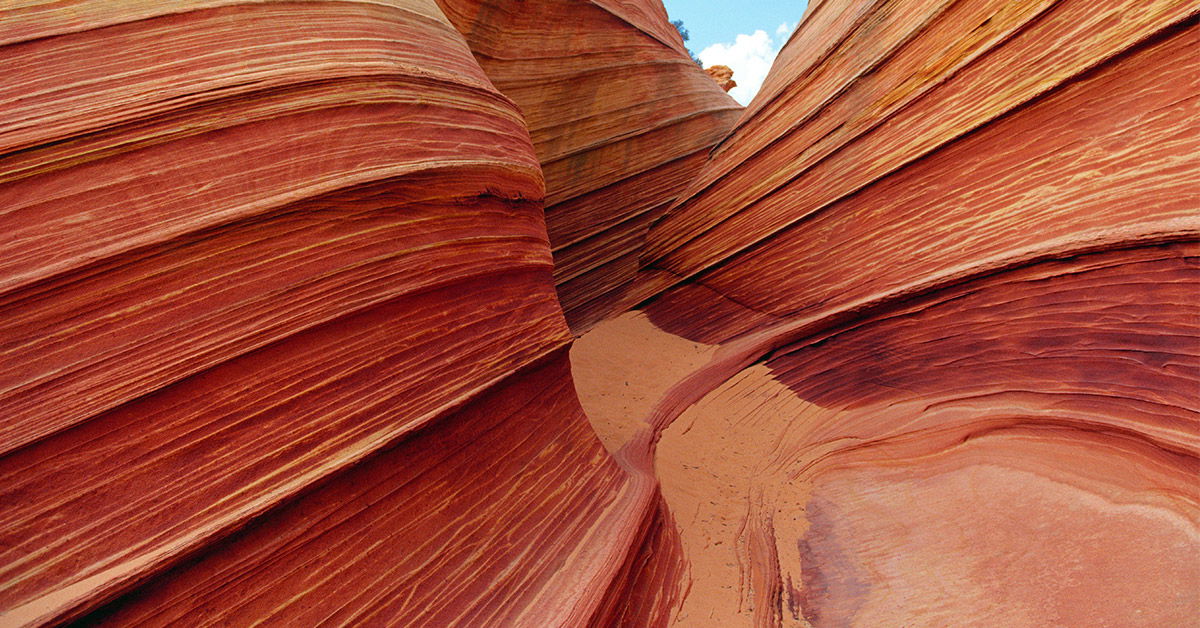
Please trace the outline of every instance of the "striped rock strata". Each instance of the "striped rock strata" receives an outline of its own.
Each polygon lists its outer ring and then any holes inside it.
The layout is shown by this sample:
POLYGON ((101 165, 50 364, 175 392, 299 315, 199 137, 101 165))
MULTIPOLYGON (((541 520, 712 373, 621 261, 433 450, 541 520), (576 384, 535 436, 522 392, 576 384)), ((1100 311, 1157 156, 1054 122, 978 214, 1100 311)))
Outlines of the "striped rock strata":
MULTIPOLYGON (((671 615, 679 625, 948 626, 1193 626, 1200 615, 1200 145, 1200 6, 1190 2, 973 2, 814 2, 753 103, 668 214, 651 228, 642 260, 645 277, 672 276, 675 285, 636 315, 601 325, 575 347, 576 377, 586 383, 605 361, 600 350, 635 332, 639 356, 624 374, 605 376, 643 386, 675 365, 701 363, 643 392, 648 410, 618 433, 654 432, 642 442, 605 438, 621 455, 651 457, 668 508, 679 528, 686 577, 671 615)), ((611 402, 581 385, 584 403, 601 431, 611 402)))
POLYGON ((1200 33, 1195 1, 816 0, 744 114, 688 57, 659 3, 650 1, 341 0, 324 2, 19 0, 0 10, 0 381, 0 625, 154 625, 725 626, 1191 626, 1200 615, 1200 33))
POLYGON ((737 120, 742 108, 726 94, 690 59, 679 33, 657 0, 438 0, 498 89, 520 105, 546 178, 546 221, 554 256, 557 291, 570 327, 578 334, 607 316, 624 311, 654 293, 654 284, 635 281, 645 232, 692 179, 709 152, 737 120))
POLYGON ((569 333, 553 290, 552 263, 542 215, 543 177, 518 106, 496 90, 433 1, 256 3, 198 1, 5 5, 0 27, 5 79, 0 87, 0 515, 0 624, 226 625, 409 622, 425 625, 580 622, 592 618, 652 511, 653 484, 620 470, 597 442, 576 401, 566 362, 569 333))

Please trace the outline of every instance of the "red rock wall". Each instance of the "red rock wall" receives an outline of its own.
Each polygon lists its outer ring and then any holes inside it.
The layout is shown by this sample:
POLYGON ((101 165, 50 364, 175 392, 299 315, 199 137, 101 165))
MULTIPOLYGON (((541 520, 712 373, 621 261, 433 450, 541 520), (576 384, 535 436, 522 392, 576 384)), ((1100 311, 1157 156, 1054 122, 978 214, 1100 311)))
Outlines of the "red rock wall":
MULTIPOLYGON (((1150 230, 1153 222, 1187 214, 1179 196, 1191 181, 1175 175, 1177 155, 1193 154, 1189 96, 1194 88, 1186 35, 1168 38, 1197 11, 1193 4, 1181 2, 1079 2, 1019 4, 981 0, 967 3, 908 2, 893 10, 875 9, 869 2, 834 2, 817 5, 783 51, 779 65, 744 118, 684 194, 685 201, 652 229, 642 263, 688 278, 716 263, 743 266, 731 258, 818 225, 844 235, 915 224, 893 213, 910 205, 893 185, 922 185, 923 198, 958 209, 940 220, 961 221, 931 228, 899 243, 874 235, 857 238, 900 261, 938 256, 946 268, 1016 250, 1024 243, 1052 241, 1042 226, 1052 222, 1058 234, 1078 240, 1092 228, 1150 230), (984 240, 954 257, 939 242, 923 257, 892 248, 929 246, 928 237, 954 238, 979 223, 994 225, 973 237, 984 240), (868 208, 878 216, 849 231, 818 223, 850 206, 868 208), (1120 199, 1152 191, 1163 196, 1134 210, 1120 199), (1126 216, 1096 216, 1090 203, 1105 202, 1126 216), (1059 192, 1019 196, 1025 187, 1041 191, 1043 180, 1059 192), (1109 173, 1137 178, 1140 189, 1109 173), (1160 151, 1143 156, 1147 145, 1160 151), (945 176, 950 169, 963 183, 945 176)), ((791 274, 814 289, 841 294, 843 287, 791 274)), ((797 260, 835 264, 849 255, 798 255, 797 260)), ((840 274, 847 283, 879 273, 840 274)), ((913 269, 895 266, 896 275, 907 278, 913 269)))
POLYGON ((648 237, 642 270, 686 280, 648 306, 649 318, 668 332, 719 346, 728 363, 713 363, 678 385, 694 387, 695 400, 664 421, 655 459, 667 506, 681 521, 685 558, 738 565, 724 581, 742 583, 724 598, 697 579, 678 604, 677 619, 716 609, 733 625, 774 625, 803 620, 815 625, 1190 625, 1200 610, 1200 270, 1200 33, 1195 2, 839 2, 814 3, 739 125, 648 237), (726 500, 688 501, 708 489, 726 500))
POLYGON ((658 0, 523 0, 438 0, 451 21, 464 34, 478 60, 498 89, 517 103, 524 115, 546 178, 546 221, 554 254, 557 291, 571 328, 579 333, 605 317, 623 311, 654 293, 655 286, 634 280, 645 231, 695 175, 711 147, 725 135, 742 111, 689 57, 681 39, 658 0))
POLYGON ((113 604, 85 622, 188 625, 268 619, 291 625, 410 617, 436 623, 544 622, 590 617, 632 542, 652 494, 635 488, 597 442, 575 400, 564 356, 570 337, 555 296, 542 208, 543 178, 518 107, 496 90, 433 1, 256 3, 80 3, 12 8, 0 15, 4 80, 0 88, 0 367, 0 607, 4 625, 54 623, 113 604))
POLYGON ((632 495, 626 477, 597 442, 576 401, 564 352, 513 376, 459 410, 435 422, 205 550, 201 554, 87 618, 88 623, 117 626, 246 625, 264 621, 303 626, 329 622, 371 625, 518 625, 579 624, 589 617, 613 575, 610 564, 623 553, 632 495))

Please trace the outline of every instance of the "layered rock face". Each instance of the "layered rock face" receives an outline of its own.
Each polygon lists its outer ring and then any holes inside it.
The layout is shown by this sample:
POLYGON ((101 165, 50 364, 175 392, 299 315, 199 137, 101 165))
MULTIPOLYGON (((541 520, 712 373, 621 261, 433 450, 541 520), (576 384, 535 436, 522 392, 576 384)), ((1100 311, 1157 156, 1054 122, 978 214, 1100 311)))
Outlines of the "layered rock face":
POLYGON ((55 623, 86 616, 86 623, 169 625, 332 622, 495 625, 587 619, 618 569, 652 490, 635 484, 603 451, 577 404, 566 362, 569 334, 556 299, 542 210, 543 178, 518 107, 492 87, 459 34, 430 0, 387 3, 79 3, 70 8, 30 5, 3 16, 2 185, 0 420, 2 531, 0 606, 4 625, 55 623))
POLYGON ((744 112, 691 60, 658 1, 372 0, 303 3, 195 1, 16 3, 0 13, 0 302, 0 625, 158 625, 727 626, 1189 626, 1200 616, 1200 10, 1193 2, 814 1, 754 101, 744 112))
POLYGON ((662 215, 703 164, 708 152, 729 130, 743 109, 727 95, 690 59, 677 29, 670 24, 660 2, 652 0, 438 0, 498 89, 517 103, 524 115, 546 180, 545 218, 554 256, 556 289, 569 325, 578 333, 654 294, 656 284, 637 280, 638 259, 648 226, 662 215))
MULTIPOLYGON (((668 508, 678 522, 692 586, 674 616, 687 625, 723 616, 725 625, 905 626, 910 625, 1194 625, 1200 614, 1200 414, 1200 245, 1200 35, 1194 2, 978 2, 815 2, 746 114, 667 216, 651 229, 642 263, 682 282, 623 324, 693 342, 714 357, 670 387, 651 419, 660 431, 655 463, 668 508)), ((578 362, 592 370, 594 358, 580 344, 578 362)))

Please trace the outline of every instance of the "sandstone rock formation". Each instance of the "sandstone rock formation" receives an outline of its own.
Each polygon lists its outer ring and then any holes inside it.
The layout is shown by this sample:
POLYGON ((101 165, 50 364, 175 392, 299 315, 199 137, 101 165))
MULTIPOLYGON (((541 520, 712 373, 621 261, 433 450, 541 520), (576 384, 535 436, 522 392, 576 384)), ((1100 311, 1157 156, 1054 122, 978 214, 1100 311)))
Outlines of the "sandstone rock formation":
POLYGON ((78 3, 77 10, 28 6, 3 16, 5 80, 0 97, 2 273, 0 393, 2 625, 57 623, 97 611, 87 623, 189 625, 268 620, 299 626, 328 621, 496 624, 588 618, 639 530, 629 512, 652 497, 605 455, 578 407, 565 361, 570 336, 555 297, 542 210, 543 178, 518 107, 496 91, 432 0, 392 2, 282 3, 78 3))
POLYGON ((815 2, 744 117, 665 218, 651 229, 642 263, 682 281, 646 309, 647 324, 715 349, 715 357, 672 389, 689 400, 662 407, 656 469, 689 564, 730 567, 695 569, 677 615, 689 624, 715 613, 729 626, 807 622, 816 626, 993 625, 1194 625, 1200 610, 1200 362, 1200 245, 1200 36, 1194 3, 1150 2, 979 3, 906 2, 892 9, 865 2, 815 2))
POLYGON ((716 81, 719 87, 726 92, 737 86, 737 82, 732 79, 733 73, 732 69, 728 66, 724 65, 714 65, 705 69, 705 72, 716 81))
POLYGON ((634 282, 645 231, 668 207, 740 115, 742 107, 724 93, 692 62, 681 38, 658 0, 438 0, 450 20, 463 34, 493 84, 521 107, 546 180, 545 217, 554 257, 557 292, 569 325, 578 333, 611 314, 627 309, 654 293, 647 283, 634 282))
POLYGON ((690 60, 658 0, 346 0, 306 3, 188 0, 175 3, 23 0, 0 10, 0 312, 0 625, 86 625, 739 626, 1192 626, 1200 615, 1200 63, 1200 4, 1179 1, 815 0, 755 99, 744 111, 690 60))

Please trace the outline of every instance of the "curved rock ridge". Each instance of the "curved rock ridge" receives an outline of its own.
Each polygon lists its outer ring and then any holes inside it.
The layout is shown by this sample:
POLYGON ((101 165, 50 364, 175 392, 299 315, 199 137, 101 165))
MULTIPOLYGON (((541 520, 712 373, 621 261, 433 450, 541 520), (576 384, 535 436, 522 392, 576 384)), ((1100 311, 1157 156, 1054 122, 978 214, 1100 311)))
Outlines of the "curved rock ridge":
MULTIPOLYGON (((958 212, 995 225, 976 237, 1008 232, 999 220, 1022 230, 1006 238, 1048 241, 1037 221, 1051 222, 1067 237, 1091 228, 1084 215, 1106 230, 1141 224, 1193 217, 1179 195, 1188 189, 1187 156, 1194 155, 1194 56, 1187 53, 1188 30, 1200 9, 1193 3, 1172 1, 1019 3, 977 0, 969 2, 907 2, 885 7, 869 2, 828 2, 812 7, 736 130, 723 143, 667 216, 651 229, 643 264, 688 278, 714 265, 744 266, 731 257, 770 247, 771 242, 811 230, 851 206, 880 209, 881 197, 896 185, 942 169, 973 181, 960 192, 980 195, 976 202, 957 204, 958 212), (1112 193, 1140 198, 1152 191, 1156 203, 1132 203, 1146 216, 1108 219, 1086 204, 1089 200, 1125 210, 1130 202, 1093 200, 1112 193), (1056 172, 1036 172, 1048 182, 1070 181, 1052 193, 1013 197, 1026 189, 1042 190, 1035 180, 1011 184, 1038 168, 1037 159, 1052 159, 1056 172), (1160 161, 1133 148, 1119 151, 1128 140, 1157 148, 1160 161), (1142 189, 1109 176, 1137 177, 1142 189), (1026 202, 1057 205, 1055 210, 1024 206, 1026 202), (1007 150, 986 150, 1004 137, 1007 150)), ((945 179, 922 179, 925 199, 952 203, 960 189, 945 179)), ((953 237, 972 225, 946 225, 932 231, 953 237)), ((1013 252, 1021 243, 1005 241, 987 246, 1013 252)), ((909 221, 880 219, 863 224, 909 225, 909 221)), ((970 241, 965 254, 984 260, 970 241)), ((808 284, 837 293, 840 288, 817 282, 808 284)), ((878 246, 886 251, 893 241, 880 238, 878 246)), ((904 243, 915 247, 924 241, 913 236, 904 243)), ((961 264, 958 258, 945 257, 945 266, 961 264)))
MULTIPOLYGON (((713 360, 680 380, 668 395, 689 395, 663 417, 655 464, 667 505, 681 526, 683 553, 692 568, 675 618, 685 624, 714 614, 730 625, 786 624, 803 620, 815 625, 903 625, 928 622, 973 625, 1189 625, 1200 605, 1200 494, 1195 479, 1200 472, 1199 329, 1200 244, 1193 242, 1090 254, 993 275, 875 311, 834 327, 810 319, 777 323, 713 346, 713 360)), ((651 373, 679 359, 641 359, 651 373)), ((610 333, 606 323, 592 334, 610 333)))
POLYGON ((667 215, 650 228, 642 272, 678 282, 639 313, 602 324, 577 344, 573 356, 585 408, 610 447, 622 435, 649 428, 649 456, 687 568, 668 621, 683 625, 793 625, 832 626, 977 625, 1193 625, 1200 612, 1200 139, 1200 30, 1195 3, 814 2, 747 112, 667 215), (613 399, 592 386, 601 377, 641 386, 613 399), (612 373, 614 346, 637 347, 624 372, 612 373), (648 408, 614 431, 614 407, 648 408))
POLYGON ((621 312, 654 293, 659 284, 634 280, 642 242, 648 225, 665 211, 742 111, 692 60, 658 0, 524 0, 438 0, 449 18, 465 36, 479 62, 498 89, 521 107, 546 179, 546 221, 554 254, 556 287, 570 327, 579 333, 610 314, 621 312))
POLYGON ((494 87, 432 0, 349 2, 27 3, 2 13, 5 79, 0 88, 0 499, 0 623, 10 626, 64 622, 176 625, 412 621, 426 625, 574 623, 596 614, 654 499, 652 482, 637 484, 606 455, 579 409, 564 359, 570 335, 554 293, 552 261, 542 214, 543 180, 520 110, 494 87))
POLYGON ((614 574, 643 506, 628 479, 597 442, 575 398, 565 353, 561 352, 505 380, 462 408, 332 479, 143 586, 85 618, 87 625, 248 625, 261 622, 313 625, 321 623, 432 625, 580 625, 589 619, 614 574), (570 555, 570 570, 560 563, 570 555))

